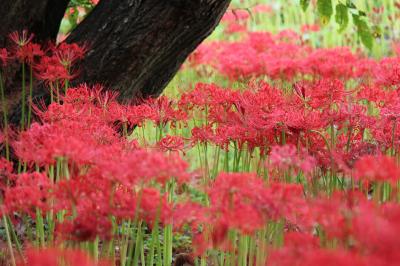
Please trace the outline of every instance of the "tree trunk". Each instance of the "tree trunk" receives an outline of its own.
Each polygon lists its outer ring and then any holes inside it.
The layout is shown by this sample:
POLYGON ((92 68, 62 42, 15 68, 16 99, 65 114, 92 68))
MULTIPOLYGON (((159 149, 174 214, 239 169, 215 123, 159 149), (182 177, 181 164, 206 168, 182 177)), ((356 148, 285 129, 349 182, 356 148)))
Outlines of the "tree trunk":
MULTIPOLYGON (((38 43, 45 43, 49 41, 55 42, 59 31, 60 25, 66 9, 70 0, 1 0, 0 17, 0 48, 9 46, 8 35, 13 32, 25 30, 35 35, 34 41, 38 43)), ((5 91, 7 102, 8 111, 11 121, 16 124, 20 118, 21 86, 21 70, 19 65, 12 65, 7 68, 3 74, 7 77, 5 81, 5 91)), ((0 101, 0 115, 3 109, 0 101)))
POLYGON ((32 33, 34 33, 36 37, 35 41, 42 42, 49 40, 55 40, 57 36, 61 22, 68 4, 70 0, 1 0, 0 19, 0 47, 5 47, 8 34, 14 31, 21 31, 25 29, 32 33))
POLYGON ((106 87, 120 91, 120 98, 127 99, 138 97, 158 96, 168 84, 188 56, 215 28, 228 7, 230 0, 108 0, 101 2, 74 32, 70 36, 66 41, 71 42, 78 42, 90 41, 91 49, 82 64, 82 75, 78 82, 103 83, 106 87))
MULTIPOLYGON (((132 99, 138 97, 158 96, 174 76, 190 53, 215 29, 226 10, 231 0, 102 0, 82 23, 68 37, 67 42, 87 43, 90 48, 86 57, 80 65, 81 74, 75 83, 84 82, 91 84, 98 83, 104 84, 106 88, 119 91, 121 99, 132 99)), ((0 45, 4 44, 6 36, 12 31, 26 29, 33 33, 37 36, 35 41, 42 42, 49 40, 55 41, 60 23, 69 0, 2 0, 2 7, 0 14, 0 45)), ((20 91, 20 84, 7 84, 6 94, 8 98, 12 98, 14 105, 8 109, 18 118, 18 105, 20 96, 15 92, 20 91)), ((44 91, 39 89, 34 95, 46 96, 44 91)))

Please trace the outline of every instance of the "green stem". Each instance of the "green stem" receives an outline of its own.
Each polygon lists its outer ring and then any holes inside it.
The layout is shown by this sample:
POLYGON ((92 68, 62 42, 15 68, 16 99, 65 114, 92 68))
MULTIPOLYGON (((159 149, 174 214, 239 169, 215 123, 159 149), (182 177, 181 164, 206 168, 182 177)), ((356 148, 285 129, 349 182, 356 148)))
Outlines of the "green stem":
POLYGON ((1 100, 3 115, 3 127, 5 132, 4 133, 6 138, 5 140, 6 158, 8 161, 10 158, 10 153, 8 137, 8 126, 7 107, 7 103, 5 97, 4 89, 4 85, 1 71, 0 73, 0 88, 1 100))
POLYGON ((140 252, 142 248, 143 242, 142 222, 143 221, 139 221, 139 222, 137 226, 137 230, 135 240, 135 248, 133 260, 131 265, 135 266, 138 265, 140 252))
MULTIPOLYGON (((158 245, 159 247, 159 223, 158 223, 162 205, 162 200, 160 200, 160 203, 157 212, 155 220, 153 225, 151 237, 151 241, 150 248, 148 254, 147 265, 153 266, 154 264, 155 249, 158 245)), ((157 255, 159 259, 161 255, 159 251, 157 255)))
POLYGON ((37 216, 36 220, 36 224, 37 242, 37 246, 40 247, 44 247, 45 245, 44 227, 43 218, 40 210, 38 208, 36 211, 36 216, 37 216))
MULTIPOLYGON (((172 263, 172 249, 173 241, 172 224, 166 224, 164 228, 164 237, 163 256, 164 264, 162 265, 171 265, 172 263)), ((167 182, 166 187, 166 192, 168 196, 168 201, 171 202, 173 201, 174 185, 174 181, 172 180, 169 182, 167 182)))
POLYGON ((69 81, 70 80, 66 79, 65 80, 64 86, 65 84, 64 89, 64 93, 66 96, 67 92, 67 91, 69 87, 69 81))
POLYGON ((131 221, 127 221, 129 222, 122 222, 122 233, 125 237, 123 239, 122 243, 120 244, 121 248, 120 249, 120 265, 122 266, 126 266, 127 264, 127 255, 129 243, 129 230, 131 226, 131 221))
POLYGON ((398 121, 394 120, 393 122, 392 135, 392 150, 391 155, 394 157, 396 153, 395 144, 395 135, 397 123, 396 122, 398 121))
POLYGON ((16 262, 13 250, 11 239, 8 226, 7 220, 5 215, 3 213, 3 221, 6 233, 7 241, 10 255, 11 259, 11 262, 13 266, 16 266, 16 262))
POLYGON ((23 258, 24 258, 23 256, 22 247, 19 241, 15 231, 12 223, 9 217, 5 217, 8 219, 6 219, 8 223, 9 228, 11 232, 11 236, 14 241, 16 247, 20 257, 23 258))
POLYGON ((28 123, 28 128, 30 127, 31 121, 32 107, 33 89, 33 68, 34 67, 30 66, 30 72, 29 89, 29 95, 28 112, 28 119, 27 117, 28 123))
POLYGON ((26 86, 25 75, 26 70, 25 69, 26 67, 24 61, 22 64, 22 87, 21 104, 21 130, 22 132, 25 128, 25 112, 26 106, 25 108, 26 102, 26 86))

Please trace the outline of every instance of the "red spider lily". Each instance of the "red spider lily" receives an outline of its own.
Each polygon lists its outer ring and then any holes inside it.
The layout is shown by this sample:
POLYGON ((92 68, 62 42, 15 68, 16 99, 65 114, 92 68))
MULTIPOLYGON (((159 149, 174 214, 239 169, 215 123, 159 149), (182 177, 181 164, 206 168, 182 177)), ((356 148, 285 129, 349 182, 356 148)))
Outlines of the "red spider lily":
POLYGON ((173 210, 173 215, 174 225, 173 223, 175 229, 178 230, 182 229, 186 224, 190 224, 195 233, 201 225, 207 223, 210 219, 207 207, 203 206, 198 203, 187 202, 185 203, 178 203, 173 210))
POLYGON ((157 143, 157 147, 162 151, 165 152, 170 151, 174 152, 175 151, 183 151, 184 147, 184 142, 183 138, 176 136, 172 136, 168 135, 163 138, 157 143))
MULTIPOLYGON (((131 106, 122 105, 117 102, 118 92, 105 90, 103 86, 99 85, 89 86, 85 84, 81 84, 75 88, 69 88, 66 93, 66 95, 62 97, 63 102, 63 106, 54 105, 54 111, 60 111, 66 115, 65 120, 70 115, 74 116, 67 119, 76 119, 80 120, 84 119, 88 121, 88 123, 92 120, 96 120, 107 125, 117 125, 116 122, 125 123, 129 122, 131 106), (62 110, 64 106, 66 107, 64 111, 62 110), (76 111, 69 110, 71 108, 76 111)), ((47 121, 51 121, 54 117, 59 115, 54 113, 50 114, 50 110, 48 110, 47 121)))
POLYGON ((251 77, 256 77, 262 74, 264 67, 262 63, 264 61, 253 60, 259 56, 256 50, 249 46, 245 43, 231 43, 222 50, 218 56, 220 60, 217 66, 217 70, 226 76, 233 80, 243 79, 251 77))
POLYGON ((132 192, 130 188, 123 187, 118 186, 113 199, 114 200, 112 208, 110 209, 110 213, 120 220, 133 219, 131 220, 141 219, 151 226, 156 222, 163 224, 171 223, 171 211, 172 207, 170 203, 168 203, 166 196, 161 194, 158 190, 151 188, 145 188, 141 190, 132 192))
POLYGON ((71 239, 77 241, 82 241, 93 240, 98 236, 104 239, 110 239, 112 231, 110 216, 116 217, 117 221, 126 220, 142 220, 151 226, 154 222, 165 223, 170 223, 171 209, 165 196, 161 195, 158 190, 150 188, 145 188, 136 190, 130 186, 125 186, 108 180, 101 176, 92 174, 80 177, 58 183, 54 191, 55 205, 53 210, 66 210, 67 218, 64 222, 59 223, 57 229, 58 235, 63 239, 71 239))
POLYGON ((271 165, 279 168, 283 170, 287 170, 291 167, 296 167, 302 170, 303 172, 308 173, 315 169, 316 165, 316 161, 313 157, 308 155, 306 152, 302 151, 298 152, 297 148, 293 145, 288 144, 284 146, 273 146, 271 152, 270 157, 271 165))
POLYGON ((11 48, 12 52, 17 59, 21 62, 25 62, 31 65, 34 63, 34 59, 44 55, 43 51, 41 49, 40 45, 31 42, 34 37, 34 35, 33 34, 29 34, 27 30, 23 30, 21 33, 17 31, 14 32, 9 35, 9 37, 13 42, 16 46, 11 48))
POLYGON ((95 124, 103 126, 110 126, 111 129, 113 124, 117 119, 122 119, 119 114, 114 112, 122 108, 116 101, 117 93, 103 91, 103 87, 99 86, 88 87, 87 85, 81 85, 76 88, 71 88, 67 90, 66 95, 62 97, 63 104, 59 104, 55 103, 51 104, 47 107, 42 108, 42 110, 37 106, 33 106, 37 114, 44 123, 54 123, 62 120, 80 122, 86 121, 89 124, 95 124))
POLYGON ((13 167, 12 162, 9 161, 2 157, 1 159, 0 157, 0 169, 1 175, 10 175, 12 173, 13 167))
POLYGON ((225 13, 225 14, 222 19, 222 22, 226 24, 225 32, 229 34, 233 33, 242 32, 246 32, 247 30, 247 22, 250 17, 250 13, 246 10, 230 10, 225 13))
POLYGON ((71 74, 67 68, 63 65, 61 63, 57 57, 54 56, 50 57, 46 56, 41 58, 40 63, 35 66, 35 68, 37 72, 36 74, 38 78, 47 82, 52 83, 59 81, 61 82, 65 80, 69 80, 73 79, 76 75, 77 74, 71 74))
POLYGON ((5 207, 7 212, 11 213, 13 212, 20 211, 31 216, 32 218, 36 217, 36 209, 40 210, 45 211, 49 209, 49 203, 50 191, 52 187, 50 180, 46 175, 38 173, 25 173, 19 175, 15 177, 15 186, 9 187, 5 189, 4 202, 5 207))
POLYGON ((331 80, 323 79, 316 83, 317 84, 312 84, 310 88, 309 87, 310 100, 308 103, 310 106, 316 109, 322 108, 325 109, 329 109, 334 103, 338 103, 343 101, 346 94, 345 91, 344 84, 339 80, 331 80))
MULTIPOLYGON (((310 130, 316 130, 321 129, 326 127, 329 122, 329 119, 324 119, 324 115, 319 111, 301 111, 301 109, 291 106, 287 106, 284 114, 277 111, 277 116, 275 117, 276 121, 277 127, 282 126, 284 130, 295 137, 296 140, 300 134, 307 132, 310 130)), ((332 114, 326 115, 332 119, 332 114)))
POLYGON ((225 223, 230 228, 236 228, 245 233, 250 233, 263 225, 263 218, 260 210, 261 206, 257 207, 256 204, 260 204, 262 195, 265 188, 262 180, 251 174, 220 174, 216 179, 216 181, 208 192, 210 199, 210 207, 208 217, 209 222, 216 225, 218 224, 225 223))
POLYGON ((15 174, 13 174, 13 164, 4 158, 2 156, 0 159, 0 189, 3 194, 4 192, 4 190, 8 189, 10 179, 11 180, 15 180, 15 174))
POLYGON ((352 233, 355 239, 354 246, 361 254, 364 254, 369 257, 370 265, 395 265, 399 258, 399 254, 395 251, 395 247, 399 244, 399 240, 394 236, 399 232, 400 228, 398 223, 400 211, 399 204, 389 203, 382 206, 373 206, 366 204, 361 205, 357 207, 355 216, 352 220, 352 233))
MULTIPOLYGON (((40 120, 10 142, 22 166, 26 161, 28 171, 35 165, 39 173, 14 174, 14 165, 0 158, 0 193, 4 198, 2 212, 13 219, 26 215, 34 217, 41 211, 46 226, 54 213, 61 219, 55 219, 55 240, 73 245, 100 239, 99 248, 104 250, 106 241, 136 245, 130 234, 122 236, 127 221, 143 223, 145 229, 143 237, 146 242, 150 237, 147 230, 156 224, 169 225, 186 235, 190 229, 195 255, 205 255, 207 250, 238 253, 242 251, 230 236, 236 234, 241 240, 250 239, 246 257, 254 253, 254 244, 268 254, 266 265, 397 265, 400 259, 398 254, 400 209, 396 197, 400 169, 395 157, 400 146, 399 106, 400 92, 398 58, 372 59, 344 47, 327 49, 312 48, 306 45, 302 35, 288 30, 277 34, 246 31, 235 40, 205 43, 191 56, 190 61, 201 75, 220 74, 235 82, 231 89, 201 82, 176 101, 166 97, 143 100, 134 106, 117 103, 118 94, 99 86, 82 85, 67 90, 58 103, 32 108, 40 120), (172 126, 179 122, 186 126, 188 118, 193 118, 191 144, 207 146, 212 161, 214 180, 209 180, 206 187, 198 180, 191 180, 188 165, 178 154, 186 148, 184 136, 163 136, 148 150, 140 148, 138 142, 120 134, 121 123, 132 128, 150 122, 161 128, 172 126), (258 173, 216 173, 221 167, 220 154, 234 147, 235 158, 230 158, 232 153, 225 152, 224 167, 240 172, 248 167, 258 173), (370 193, 361 186, 366 184, 381 201, 369 199, 370 193), (179 188, 170 195, 172 182, 179 188), (382 155, 391 152, 394 158, 382 155), (276 182, 286 176, 285 182, 276 182), (269 237, 260 237, 267 232, 269 237)), ((38 76, 54 86, 73 76, 75 63, 83 57, 87 47, 63 44, 52 47, 38 64, 39 51, 30 39, 23 46, 17 45, 12 55, 23 62, 34 63, 38 76)), ((84 254, 78 262, 67 259, 62 251, 42 253, 56 264, 85 264, 84 254)), ((9 53, 4 48, 0 53, 0 61, 7 63, 9 53)), ((36 256, 34 262, 41 265, 49 262, 36 256)), ((233 27, 247 25, 238 23, 234 22, 233 27)), ((0 143, 7 137, 0 134, 0 143)), ((160 245, 169 241, 165 237, 160 245)))
POLYGON ((363 76, 370 72, 374 67, 374 61, 363 59, 360 55, 352 53, 349 48, 317 49, 312 49, 301 43, 301 36, 292 31, 284 31, 274 36, 268 33, 260 32, 248 32, 246 38, 242 40, 234 42, 213 42, 209 44, 204 44, 196 51, 192 57, 192 62, 210 66, 217 70, 222 74, 232 79, 245 79, 262 75, 267 75, 274 79, 285 79, 290 80, 299 75, 311 74, 312 76, 332 79, 335 78, 349 78, 363 76), (332 60, 338 64, 331 64, 332 60))
POLYGON ((76 218, 67 220, 62 223, 57 225, 56 231, 58 236, 65 240, 69 240, 81 242, 86 241, 94 241, 98 237, 104 240, 109 240, 111 237, 112 225, 110 219, 107 215, 100 215, 96 213, 90 212, 89 213, 90 207, 87 207, 78 213, 76 218))
POLYGON ((400 176, 400 169, 393 158, 385 156, 364 156, 355 163, 355 178, 362 181, 367 182, 371 182, 375 181, 384 182, 386 181, 395 184, 399 180, 400 176))
POLYGON ((350 49, 346 47, 338 47, 340 48, 322 49, 317 49, 313 51, 305 57, 303 62, 304 64, 303 68, 305 73, 309 73, 315 75, 325 78, 332 79, 336 79, 343 78, 347 79, 355 76, 356 74, 354 71, 354 66, 361 58, 357 55, 352 53, 350 49), (335 64, 330 63, 334 60, 335 64))
POLYGON ((18 141, 13 144, 16 154, 22 159, 27 162, 34 162, 40 165, 50 165, 55 163, 56 158, 65 158, 70 160, 79 164, 90 164, 96 158, 96 154, 102 146, 105 146, 111 143, 119 143, 114 130, 105 126, 96 127, 100 124, 83 124, 80 122, 62 120, 56 124, 48 124, 40 125, 35 123, 28 131, 22 133, 18 141))
POLYGON ((260 53, 262 53, 270 49, 276 44, 276 38, 271 33, 267 32, 249 32, 248 35, 247 40, 250 45, 260 53))
POLYGON ((269 13, 273 12, 273 7, 271 5, 267 4, 259 4, 255 5, 252 9, 256 14, 263 13, 269 13))
POLYGON ((89 241, 94 240, 97 236, 103 239, 109 239, 111 236, 111 229, 112 229, 110 217, 112 207, 110 204, 111 201, 112 187, 111 183, 103 179, 95 179, 90 176, 76 177, 72 179, 59 182, 56 186, 53 193, 54 197, 54 210, 59 211, 63 210, 66 211, 66 216, 63 222, 57 224, 57 234, 63 239, 67 239, 77 241, 89 241))
POLYGON ((205 227, 202 233, 195 238, 197 251, 200 253, 211 247, 226 249, 228 244, 227 234, 229 230, 236 230, 243 234, 252 234, 257 230, 263 228, 267 221, 278 220, 284 217, 293 224, 297 224, 309 228, 312 223, 307 217, 310 212, 305 205, 301 186, 291 185, 274 184, 268 188, 261 179, 251 174, 228 174, 222 173, 217 178, 210 188, 207 193, 209 197, 210 201, 209 207, 205 207, 191 203, 178 206, 174 213, 174 217, 177 222, 176 226, 179 227, 186 223, 190 224, 195 235, 196 235, 200 225, 205 227))
POLYGON ((380 86, 370 86, 364 85, 359 88, 359 89, 357 93, 357 98, 361 100, 367 100, 367 101, 376 103, 380 107, 382 103, 386 102, 385 98, 386 99, 390 97, 390 92, 386 91, 380 86))
POLYGON ((237 21, 233 21, 228 23, 224 31, 227 34, 231 34, 235 33, 246 32, 247 30, 247 26, 245 24, 247 23, 237 21))
POLYGON ((37 59, 43 56, 44 56, 44 52, 41 49, 41 45, 37 44, 31 42, 21 47, 16 51, 15 57, 16 56, 20 62, 25 62, 29 64, 29 65, 33 65, 35 63, 35 59, 37 59))
MULTIPOLYGON (((347 194, 341 193, 337 193, 331 198, 322 198, 317 200, 314 204, 314 215, 318 223, 323 226, 323 229, 327 235, 328 239, 336 239, 337 247, 333 252, 340 252, 351 245, 353 253, 368 264, 363 265, 396 265, 395 261, 399 259, 394 247, 398 245, 398 240, 395 236, 399 229, 398 223, 399 213, 399 208, 397 204, 389 203, 382 206, 368 200, 362 195, 358 193, 353 193, 347 194)), ((295 246, 300 252, 302 247, 295 246)), ((334 253, 330 255, 337 256, 334 253)), ((321 252, 326 250, 320 249, 321 252)), ((302 254, 306 254, 304 250, 302 254)))
POLYGON ((8 62, 9 57, 7 49, 3 48, 1 48, 0 51, 0 61, 4 67, 5 66, 7 65, 7 60, 8 62))
MULTIPOLYGON (((158 126, 165 127, 167 123, 171 122, 171 125, 174 126, 176 122, 185 121, 186 117, 185 113, 181 111, 174 108, 174 102, 166 97, 164 96, 155 99, 151 98, 147 100, 141 105, 146 107, 136 107, 138 108, 133 107, 133 110, 148 110, 148 112, 145 116, 145 119, 151 120, 158 126)), ((133 116, 129 121, 134 121, 137 119, 133 116)), ((139 122, 141 122, 139 118, 139 122)))
POLYGON ((70 44, 64 42, 62 43, 56 47, 52 47, 53 54, 57 57, 59 61, 64 67, 68 69, 78 60, 83 59, 85 54, 87 50, 87 45, 78 46, 80 45, 74 43, 70 44))
POLYGON ((89 86, 86 84, 81 84, 76 87, 68 89, 65 96, 63 98, 64 103, 68 103, 73 104, 76 106, 83 106, 86 104, 93 104, 93 107, 106 108, 110 103, 115 103, 118 96, 118 92, 105 90, 104 87, 98 84, 97 85, 89 86))
POLYGON ((214 132, 211 126, 206 126, 201 128, 197 127, 194 127, 192 130, 192 142, 195 143, 199 142, 201 143, 205 143, 209 141, 214 141, 214 132))
POLYGON ((145 104, 141 104, 136 106, 128 107, 127 114, 127 119, 129 122, 131 126, 142 126, 145 121, 150 120, 155 120, 156 118, 156 114, 154 109, 150 106, 145 104))
POLYGON ((10 34, 9 37, 17 46, 22 47, 26 45, 31 42, 34 37, 34 34, 30 34, 27 30, 23 30, 22 32, 15 31, 10 34))
POLYGON ((340 105, 339 110, 336 114, 331 115, 332 120, 338 125, 338 129, 340 130, 346 126, 353 131, 349 133, 357 133, 357 130, 364 130, 372 127, 370 126, 376 123, 376 118, 368 115, 367 112, 367 108, 363 105, 355 103, 344 103, 340 105))
POLYGON ((112 265, 111 263, 104 260, 98 261, 94 261, 89 255, 82 251, 69 249, 53 248, 39 249, 29 248, 26 252, 26 261, 17 263, 20 266, 30 265, 33 266, 54 266, 58 265, 73 266, 77 265, 84 266, 103 266, 112 265))
POLYGON ((109 111, 109 106, 119 106, 114 102, 115 97, 113 94, 103 93, 99 89, 82 86, 78 88, 69 90, 63 99, 64 103, 60 104, 53 103, 45 111, 40 111, 38 107, 34 108, 43 123, 43 124, 34 123, 28 131, 21 133, 19 138, 13 145, 17 155, 27 162, 34 162, 40 165, 45 165, 54 164, 57 158, 66 158, 68 162, 80 165, 88 165, 92 164, 96 161, 103 161, 100 155, 115 156, 119 151, 122 155, 126 148, 128 150, 134 147, 134 142, 128 143, 125 139, 121 139, 114 124, 120 117, 113 110, 109 111))
POLYGON ((180 99, 179 103, 179 107, 184 110, 190 110, 195 107, 201 110, 205 110, 205 108, 209 107, 222 105, 226 107, 230 106, 234 102, 237 95, 235 92, 220 87, 215 84, 198 83, 192 91, 183 94, 180 99))
POLYGON ((320 31, 320 26, 317 24, 306 24, 301 26, 301 32, 303 33, 312 32, 316 32, 320 31))
MULTIPOLYGON (((384 113, 387 117, 379 120, 375 124, 371 124, 369 128, 370 128, 374 138, 381 148, 382 150, 390 148, 397 150, 400 144, 399 138, 400 134, 400 129, 398 125, 398 115, 391 111, 383 109, 384 113)), ((394 112, 394 108, 389 108, 392 109, 394 112)))
POLYGON ((268 260, 268 265, 278 265, 287 266, 291 265, 296 266, 319 265, 326 265, 333 266, 337 265, 350 266, 360 266, 375 265, 373 264, 368 264, 366 260, 354 253, 348 252, 344 250, 328 250, 317 248, 303 249, 300 245, 299 246, 286 248, 273 252, 268 260), (298 260, 300 256, 302 259, 298 260))
POLYGON ((396 58, 385 58, 381 60, 375 68, 373 72, 375 73, 372 73, 376 76, 375 81, 376 84, 381 86, 398 88, 400 84, 400 60, 397 56, 396 58))
POLYGON ((246 20, 250 18, 250 14, 247 10, 241 9, 236 9, 232 10, 228 10, 224 15, 222 19, 223 22, 233 21, 240 20, 246 20))
POLYGON ((166 155, 161 152, 150 152, 143 150, 134 150, 127 152, 121 152, 121 154, 114 154, 111 156, 107 156, 99 157, 96 159, 94 171, 108 179, 116 181, 126 186, 139 185, 137 184, 150 182, 154 180, 162 184, 164 184, 171 179, 175 178, 179 184, 186 182, 189 177, 187 170, 188 164, 178 157, 176 154, 166 155), (136 167, 132 167, 133 164, 136 167))

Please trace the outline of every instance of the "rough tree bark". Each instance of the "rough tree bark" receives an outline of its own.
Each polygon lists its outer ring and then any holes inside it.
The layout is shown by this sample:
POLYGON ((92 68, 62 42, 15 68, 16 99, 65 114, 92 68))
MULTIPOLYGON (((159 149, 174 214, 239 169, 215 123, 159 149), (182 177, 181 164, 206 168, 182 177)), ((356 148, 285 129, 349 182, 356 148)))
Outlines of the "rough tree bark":
MULTIPOLYGON (((69 0, 1 0, 0 17, 0 47, 7 47, 9 43, 8 35, 14 31, 21 31, 26 29, 31 33, 35 34, 34 42, 43 43, 50 41, 55 41, 57 36, 62 19, 69 2, 69 0)), ((8 103, 9 113, 14 122, 19 119, 19 108, 21 88, 21 79, 19 66, 12 66, 7 69, 6 76, 7 76, 5 88, 5 92, 8 103)))
POLYGON ((108 87, 120 90, 121 98, 146 97, 159 95, 177 71, 187 57, 216 27, 227 7, 230 1, 226 0, 133 0, 108 0, 101 2, 95 9, 71 35, 67 41, 72 42, 79 42, 90 40, 92 49, 87 55, 82 65, 83 74, 80 81, 104 83, 108 87))
POLYGON ((48 40, 55 40, 59 30, 60 24, 68 4, 70 0, 1 0, 0 17, 0 47, 5 47, 8 34, 14 31, 20 31, 24 29, 28 30, 36 35, 36 41, 41 42, 48 40))
MULTIPOLYGON (((81 74, 76 82, 103 83, 107 88, 119 91, 121 99, 130 99, 138 97, 158 96, 173 77, 189 54, 215 29, 227 8, 231 0, 102 0, 89 15, 71 34, 66 41, 71 42, 84 42, 89 44, 90 50, 80 66, 81 74)), ((14 30, 28 29, 36 35, 36 41, 55 40, 62 17, 69 0, 2 0, 3 7, 0 11, 0 45, 4 44, 6 35, 14 30)), ((19 97, 15 92, 15 86, 8 84, 7 95, 15 99, 19 97)), ((39 95, 45 92, 41 91, 35 94, 39 95)))

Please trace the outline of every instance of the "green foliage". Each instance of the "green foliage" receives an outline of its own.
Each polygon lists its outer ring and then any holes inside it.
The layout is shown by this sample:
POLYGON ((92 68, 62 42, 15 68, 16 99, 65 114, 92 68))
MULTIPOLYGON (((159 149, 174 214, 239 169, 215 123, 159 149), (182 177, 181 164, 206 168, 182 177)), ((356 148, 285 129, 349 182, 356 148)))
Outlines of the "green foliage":
POLYGON ((93 6, 93 5, 92 1, 88 0, 71 0, 69 4, 70 7, 79 7, 92 8, 93 6))
POLYGON ((342 32, 347 28, 349 21, 348 9, 347 6, 341 3, 336 6, 336 12, 335 19, 336 23, 340 26, 339 31, 340 32, 342 32))
POLYGON ((79 21, 83 19, 82 17, 82 13, 79 12, 79 9, 84 10, 84 15, 87 15, 94 7, 95 6, 91 0, 71 0, 69 4, 69 9, 67 10, 68 14, 64 20, 62 22, 60 31, 62 32, 60 33, 66 34, 70 32, 78 25, 79 21))
POLYGON ((301 8, 302 6, 303 11, 306 11, 310 3, 310 0, 300 0, 301 8))
MULTIPOLYGON (((364 46, 371 50, 373 45, 374 36, 379 36, 380 32, 379 27, 374 26, 372 31, 366 19, 367 14, 363 11, 358 9, 356 5, 350 0, 346 0, 346 4, 340 1, 336 4, 335 9, 335 20, 339 27, 339 32, 343 32, 347 28, 349 24, 349 17, 351 16, 353 19, 353 23, 357 31, 359 37, 364 46)), ((323 25, 328 24, 334 12, 332 0, 317 0, 317 11, 323 25)), ((308 6, 310 1, 301 0, 300 3, 303 10, 306 10, 308 6)))
POLYGON ((372 49, 373 45, 373 36, 371 30, 368 25, 366 21, 359 15, 353 14, 353 21, 357 29, 357 32, 362 42, 368 49, 372 49))
POLYGON ((318 0, 317 3, 317 10, 321 19, 322 23, 323 24, 327 24, 333 14, 333 11, 332 0, 318 0))

